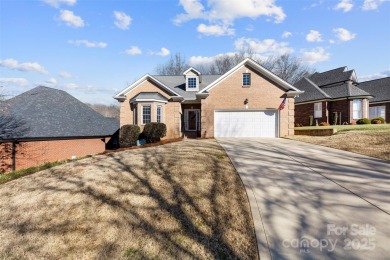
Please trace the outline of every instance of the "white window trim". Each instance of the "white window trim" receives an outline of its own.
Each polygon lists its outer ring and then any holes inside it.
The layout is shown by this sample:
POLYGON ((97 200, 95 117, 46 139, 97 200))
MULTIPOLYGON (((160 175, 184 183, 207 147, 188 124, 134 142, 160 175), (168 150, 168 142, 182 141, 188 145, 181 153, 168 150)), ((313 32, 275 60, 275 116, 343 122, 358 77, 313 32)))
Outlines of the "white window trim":
POLYGON ((318 103, 314 103, 314 118, 322 118, 322 102, 316 102, 318 103))
POLYGON ((163 123, 164 122, 163 111, 163 106, 159 105, 157 105, 156 110, 156 122, 158 122, 158 110, 160 107, 160 123, 163 123))
POLYGON ((363 100, 359 99, 354 99, 352 102, 352 118, 355 119, 361 119, 363 115, 362 116, 363 112, 363 100), (359 110, 355 110, 355 102, 359 102, 360 104, 360 108, 359 110), (360 110, 360 112, 356 117, 355 115, 355 111, 359 112, 360 110))
POLYGON ((193 76, 189 76, 187 79, 187 88, 192 90, 197 89, 197 84, 198 86, 197 81, 197 77, 193 76), (190 87, 189 81, 191 80, 189 79, 195 79, 195 87, 190 87))
POLYGON ((142 125, 148 124, 144 122, 143 113, 143 108, 146 107, 150 107, 150 122, 152 122, 152 107, 149 103, 148 105, 142 105, 141 108, 142 106, 141 113, 141 119, 142 125))
POLYGON ((185 131, 199 131, 200 129, 200 109, 185 109, 184 112, 184 119, 185 127, 185 131), (194 130, 189 130, 188 117, 188 115, 189 111, 193 111, 197 112, 196 115, 196 129, 194 130))

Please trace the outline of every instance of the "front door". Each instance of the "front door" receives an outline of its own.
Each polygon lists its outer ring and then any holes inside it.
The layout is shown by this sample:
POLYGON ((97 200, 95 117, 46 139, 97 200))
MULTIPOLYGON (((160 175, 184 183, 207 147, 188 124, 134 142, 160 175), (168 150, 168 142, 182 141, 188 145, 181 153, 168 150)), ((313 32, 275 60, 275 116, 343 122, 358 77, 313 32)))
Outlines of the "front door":
POLYGON ((186 131, 198 131, 199 119, 199 109, 187 109, 189 110, 185 110, 185 111, 186 131))

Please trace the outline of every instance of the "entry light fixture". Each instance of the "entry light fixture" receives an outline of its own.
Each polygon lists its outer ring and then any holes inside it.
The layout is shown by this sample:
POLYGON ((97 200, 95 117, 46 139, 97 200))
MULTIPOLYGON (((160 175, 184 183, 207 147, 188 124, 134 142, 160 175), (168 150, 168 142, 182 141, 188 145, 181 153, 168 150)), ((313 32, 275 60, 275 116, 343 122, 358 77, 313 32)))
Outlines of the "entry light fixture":
POLYGON ((244 101, 244 104, 247 105, 249 101, 248 102, 248 98, 247 97, 244 101))

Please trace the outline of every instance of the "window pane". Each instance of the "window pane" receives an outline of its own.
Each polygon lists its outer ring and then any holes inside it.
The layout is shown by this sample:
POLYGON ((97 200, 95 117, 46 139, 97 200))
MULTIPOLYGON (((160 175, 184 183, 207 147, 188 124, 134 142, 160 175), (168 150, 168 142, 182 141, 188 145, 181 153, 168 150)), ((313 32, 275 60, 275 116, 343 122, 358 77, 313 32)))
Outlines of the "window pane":
POLYGON ((163 107, 159 106, 157 108, 157 122, 160 123, 161 121, 162 108, 163 107))
POLYGON ((322 116, 322 104, 321 102, 319 103, 314 103, 314 118, 321 118, 322 116))
POLYGON ((362 118, 362 100, 358 99, 354 100, 353 101, 353 119, 358 119, 362 118))
POLYGON ((250 73, 243 73, 243 86, 250 86, 251 82, 251 80, 250 73))
POLYGON ((151 122, 151 107, 149 106, 143 106, 143 124, 146 124, 151 122))
POLYGON ((188 88, 196 88, 196 78, 188 78, 188 88))

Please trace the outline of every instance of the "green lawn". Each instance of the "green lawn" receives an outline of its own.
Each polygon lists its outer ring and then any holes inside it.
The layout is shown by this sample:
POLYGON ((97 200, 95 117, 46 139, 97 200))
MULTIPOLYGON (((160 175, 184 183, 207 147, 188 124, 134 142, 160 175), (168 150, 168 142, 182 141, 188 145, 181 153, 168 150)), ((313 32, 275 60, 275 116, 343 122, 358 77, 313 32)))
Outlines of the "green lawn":
POLYGON ((295 127, 295 130, 301 130, 320 129, 329 129, 336 128, 338 132, 353 131, 360 130, 371 131, 386 130, 390 130, 390 124, 368 124, 364 125, 341 125, 321 126, 309 126, 299 127, 295 127))

